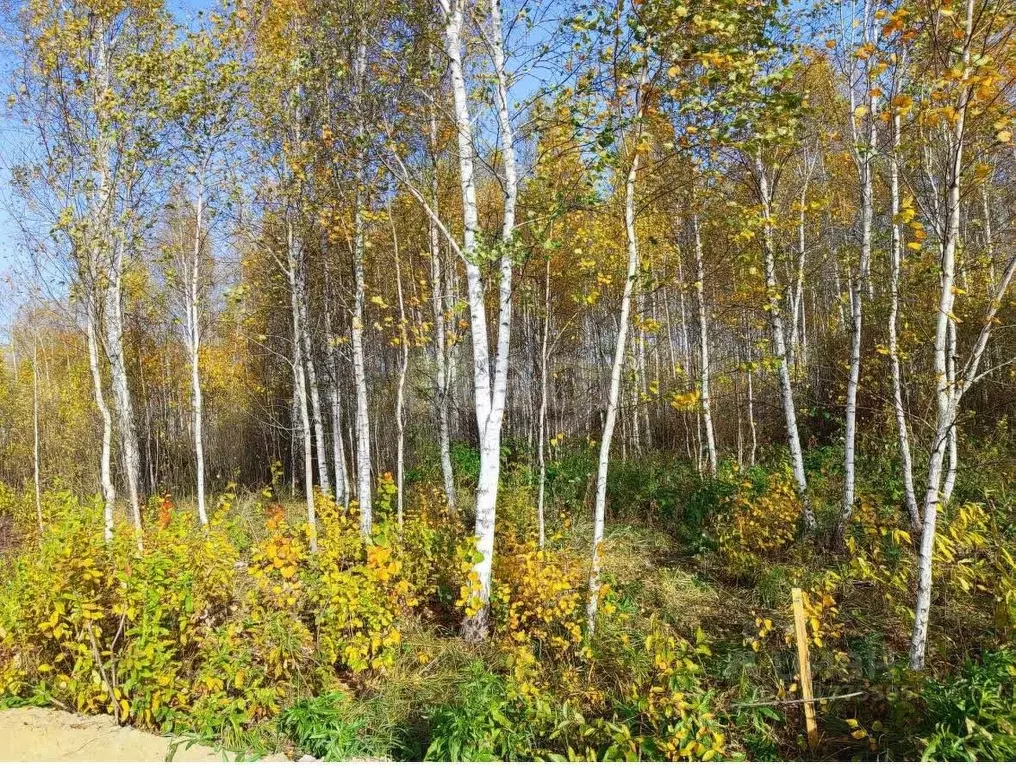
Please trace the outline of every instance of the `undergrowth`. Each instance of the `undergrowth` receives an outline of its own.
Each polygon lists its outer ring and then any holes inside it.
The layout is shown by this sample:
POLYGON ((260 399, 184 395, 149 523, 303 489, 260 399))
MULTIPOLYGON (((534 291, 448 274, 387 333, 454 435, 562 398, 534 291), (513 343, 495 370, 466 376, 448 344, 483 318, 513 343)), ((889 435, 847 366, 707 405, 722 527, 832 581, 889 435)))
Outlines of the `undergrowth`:
MULTIPOLYGON (((54 488, 43 495, 44 536, 35 531, 34 499, 0 487, 0 513, 22 543, 0 559, 0 695, 5 706, 32 704, 113 715, 119 722, 216 743, 253 756, 285 750, 325 759, 560 760, 790 759, 811 755, 804 743, 800 696, 789 594, 791 585, 803 588, 816 696, 835 697, 819 705, 820 756, 846 758, 1011 759, 1016 755, 1016 659, 1009 647, 1016 616, 1016 584, 1009 535, 1011 502, 998 493, 964 494, 944 512, 936 548, 936 593, 928 674, 905 671, 916 556, 893 488, 865 484, 842 551, 802 545, 797 527, 801 508, 781 463, 746 470, 727 463, 714 480, 656 457, 617 466, 609 496, 614 502, 603 550, 605 594, 595 636, 585 635, 585 599, 591 531, 587 511, 592 449, 555 449, 548 469, 547 544, 537 546, 532 469, 512 454, 502 481, 490 637, 473 646, 458 637, 462 619, 472 608, 467 579, 473 555, 467 517, 448 513, 440 490, 423 478, 410 488, 403 527, 383 503, 369 542, 360 539, 357 512, 319 496, 318 552, 312 554, 300 507, 268 488, 254 494, 230 490, 219 499, 207 532, 198 528, 190 505, 159 496, 146 507, 145 550, 139 553, 126 522, 119 523, 112 544, 103 542, 100 504, 54 488)), ((809 456, 809 470, 821 477, 838 459, 826 450, 809 456)), ((829 471, 815 493, 836 493, 836 473, 829 471)), ((460 447, 455 462, 468 469, 471 457, 460 447)))

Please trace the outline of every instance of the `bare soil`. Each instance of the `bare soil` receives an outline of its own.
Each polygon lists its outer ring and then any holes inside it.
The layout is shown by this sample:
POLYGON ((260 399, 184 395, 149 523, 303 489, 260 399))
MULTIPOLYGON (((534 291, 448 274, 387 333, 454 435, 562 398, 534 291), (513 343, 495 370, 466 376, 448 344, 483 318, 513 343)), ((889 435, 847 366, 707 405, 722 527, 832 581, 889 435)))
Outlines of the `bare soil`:
POLYGON ((167 760, 175 743, 179 745, 172 757, 173 761, 202 762, 226 762, 236 759, 231 755, 203 746, 187 746, 177 740, 117 725, 113 718, 105 715, 85 716, 54 709, 27 707, 0 711, 0 761, 69 761, 112 762, 135 761, 162 762, 167 760))

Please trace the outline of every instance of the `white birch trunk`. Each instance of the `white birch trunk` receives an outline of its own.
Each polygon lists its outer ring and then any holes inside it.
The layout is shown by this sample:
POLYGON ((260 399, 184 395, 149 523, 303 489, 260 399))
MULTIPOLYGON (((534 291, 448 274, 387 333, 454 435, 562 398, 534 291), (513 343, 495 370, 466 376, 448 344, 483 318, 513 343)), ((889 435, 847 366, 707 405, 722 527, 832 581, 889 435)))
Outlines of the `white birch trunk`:
MULTIPOLYGON (((370 537, 373 520, 372 508, 370 419, 363 344, 365 293, 365 233, 366 223, 364 215, 366 175, 365 160, 362 150, 358 150, 356 173, 356 188, 354 224, 354 273, 355 293, 351 335, 356 408, 355 412, 356 432, 357 495, 359 504, 361 534, 366 539, 370 537)), ((354 85, 361 110, 362 96, 365 86, 366 64, 366 45, 362 40, 358 43, 354 64, 354 85)), ((357 120, 357 133, 361 143, 365 137, 364 119, 362 113, 357 120)))
POLYGON ((33 399, 33 473, 35 502, 40 538, 44 533, 44 528, 41 497, 40 446, 39 408, 38 363, 38 339, 37 335, 33 338, 32 361, 33 399))
POLYGON ((750 466, 755 466, 756 462, 757 446, 758 442, 757 437, 757 431, 754 413, 754 402, 753 379, 752 368, 753 364, 750 353, 747 364, 747 408, 749 423, 750 436, 751 440, 750 445, 748 462, 750 466))
POLYGON ((197 509, 201 526, 208 526, 205 491, 203 430, 203 395, 199 368, 200 350, 200 268, 203 238, 204 193, 203 180, 199 177, 195 205, 195 226, 193 246, 189 268, 189 280, 185 295, 185 311, 187 316, 188 348, 191 378, 192 409, 196 475, 197 509))
POLYGON ((760 202, 762 206, 763 226, 763 255, 768 308, 775 352, 777 358, 782 402, 788 437, 793 473, 802 506, 802 514, 805 530, 810 532, 815 529, 816 523, 809 499, 798 427, 781 313, 781 293, 776 280, 775 253, 769 182, 759 147, 756 153, 755 164, 760 202))
MULTIPOLYGON (((448 407, 449 381, 445 320, 445 310, 443 304, 440 234, 435 220, 428 217, 428 227, 431 267, 432 308, 434 318, 434 352, 436 372, 435 401, 438 423, 440 457, 444 490, 448 511, 454 514, 457 509, 457 498, 451 456, 448 407)), ((430 145, 432 157, 431 202, 435 217, 439 215, 439 186, 437 156, 438 128, 435 110, 432 106, 430 113, 430 145)))
POLYGON ((540 400, 538 419, 537 451, 538 455, 538 494, 537 507, 538 543, 541 550, 545 544, 545 500, 546 460, 545 451, 548 398, 549 335, 550 329, 550 291, 551 261, 548 256, 545 263, 544 286, 544 314, 541 343, 540 400))
POLYGON ((701 406, 705 432, 709 475, 716 478, 718 467, 717 452, 713 425, 710 394, 710 372, 708 311, 706 306, 704 285, 705 275, 702 245, 698 214, 694 213, 692 217, 692 224, 696 265, 696 292, 698 304, 699 320, 700 378, 701 406))
POLYGON ((509 247, 514 231, 517 179, 515 164, 514 137, 509 111, 507 78, 504 58, 500 2, 495 0, 490 3, 490 30, 487 41, 495 68, 498 118, 503 144, 505 202, 502 238, 506 248, 499 265, 499 312, 493 385, 491 381, 491 361, 488 348, 484 286, 480 266, 476 263, 478 218, 473 161, 472 133, 462 59, 462 28, 464 20, 462 0, 440 0, 445 18, 445 40, 450 70, 459 156, 460 183, 463 201, 463 240, 474 364, 473 371, 475 409, 480 443, 480 471, 476 497, 475 539, 480 558, 472 570, 472 605, 463 627, 466 638, 474 641, 484 637, 487 631, 500 459, 501 430, 506 393, 510 337, 512 264, 509 247))
MULTIPOLYGON (((934 369, 936 384, 937 423, 930 454, 924 505, 922 537, 920 548, 914 625, 910 645, 910 668, 916 670, 924 668, 931 601, 933 557, 942 468, 946 442, 956 414, 955 389, 948 376, 947 341, 949 320, 953 316, 955 268, 955 259, 960 221, 961 178, 963 166, 964 128, 970 86, 965 84, 960 94, 956 120, 948 135, 948 149, 951 154, 943 231, 941 275, 941 291, 936 322, 934 349, 934 369)), ((974 7, 973 0, 966 0, 966 28, 962 51, 964 71, 969 66, 974 7)))
POLYGON ((114 251, 107 277, 105 312, 105 348, 110 367, 111 379, 128 491, 128 498, 139 551, 143 551, 142 523, 140 501, 140 458, 132 400, 129 389, 123 340, 122 289, 123 265, 123 244, 118 244, 114 251))
POLYGON ((611 444, 617 415, 630 319, 631 300, 639 270, 639 259, 635 210, 643 111, 643 90, 648 80, 648 64, 644 63, 635 95, 636 108, 634 140, 631 146, 632 158, 625 182, 625 207, 624 211, 627 254, 627 270, 618 322, 618 333, 612 363, 606 410, 598 460, 590 575, 587 599, 587 636, 591 637, 595 630, 600 591, 601 549, 605 526, 606 494, 611 444))
POLYGON ((397 230, 389 207, 389 219, 391 227, 395 265, 397 294, 399 310, 401 361, 398 380, 395 413, 397 436, 396 476, 397 498, 397 521, 400 529, 403 525, 404 511, 404 473, 405 391, 409 359, 409 338, 402 283, 401 262, 397 230))
MULTIPOLYGON (((842 541, 846 526, 853 514, 855 495, 855 464, 857 399, 860 382, 864 292, 870 291, 869 280, 873 210, 873 156, 877 149, 877 98, 867 71, 864 82, 868 95, 867 114, 868 134, 865 146, 861 146, 857 124, 854 94, 851 89, 851 126, 855 148, 855 157, 860 181, 861 247, 856 277, 850 284, 851 314, 851 352, 846 394, 845 419, 844 486, 840 520, 837 535, 842 541)), ((863 21, 865 44, 869 39, 869 22, 866 3, 863 21)))
POLYGON ((789 353, 791 367, 795 378, 799 378, 801 370, 806 368, 805 353, 804 307, 803 303, 806 256, 806 224, 807 194, 810 184, 811 177, 818 160, 817 151, 815 157, 808 161, 805 170, 805 176, 799 200, 798 237, 798 256, 795 273, 795 285, 792 299, 791 336, 789 353))
MULTIPOLYGON (((946 461, 946 471, 939 502, 943 505, 948 505, 955 485, 957 472, 958 453, 956 418, 955 415, 947 436, 946 461)), ((956 384, 957 326, 956 321, 950 316, 947 328, 947 378, 950 383, 950 397, 954 397, 956 384)))
MULTIPOLYGON (((86 332, 88 344, 89 362, 96 405, 100 413, 103 425, 102 443, 100 459, 100 482, 104 505, 104 539, 107 543, 112 541, 114 525, 114 509, 116 494, 111 471, 112 418, 104 396, 99 355, 95 329, 95 316, 94 299, 90 298, 87 308, 86 332)), ((95 290, 89 286, 88 291, 95 290)))
POLYGON ((307 286, 302 272, 298 272, 298 281, 299 285, 298 300, 300 316, 301 338, 304 363, 310 400, 313 431, 316 451, 316 460, 321 491, 326 495, 331 495, 331 486, 328 467, 325 428, 316 368, 314 360, 312 340, 309 320, 307 286))
POLYGON ((287 275, 290 285, 290 295, 292 322, 292 338, 294 390, 294 412, 299 421, 299 425, 303 456, 304 488, 308 522, 310 552, 317 553, 317 541, 316 516, 313 481, 313 449, 304 361, 303 356, 301 309, 301 282, 299 274, 301 257, 301 249, 297 242, 292 223, 287 217, 287 275))
POLYGON ((904 487, 905 502, 912 530, 919 531, 921 527, 921 518, 914 487, 912 460, 907 419, 904 404, 902 378, 898 341, 898 331, 899 295, 903 254, 901 225, 898 219, 900 212, 899 167, 899 149, 901 138, 901 119, 897 110, 893 113, 893 139, 890 170, 890 211, 892 220, 890 250, 891 268, 890 291, 890 307, 888 321, 888 344, 893 392, 893 406, 897 427, 902 478, 904 487))
MULTIPOLYGON (((676 250, 679 294, 679 313, 681 341, 685 381, 685 385, 690 386, 692 382, 693 367, 688 324, 683 263, 680 248, 676 250)), ((693 441, 697 446, 699 442, 697 429, 694 438, 691 431, 687 413, 682 413, 685 427, 686 448, 689 460, 695 459, 697 467, 700 471, 699 450, 693 447, 693 441)))
MULTIPOLYGON (((631 297, 638 274, 639 262, 635 225, 635 192, 640 157, 636 146, 626 179, 625 194, 625 226, 628 258, 626 279, 623 292, 618 327, 618 335, 611 370, 608 396, 597 470, 591 566, 587 602, 587 634, 591 636, 595 630, 600 588, 601 549, 604 532, 607 482, 611 444, 618 410, 621 380, 624 364, 630 318, 631 297)), ((647 78, 644 69, 640 89, 647 78)))
POLYGON ((349 480, 347 472, 343 436, 342 432, 340 372, 337 343, 332 331, 330 306, 328 297, 329 289, 326 270, 325 300, 324 315, 327 350, 327 367, 329 374, 329 397, 331 409, 332 453, 335 482, 335 498, 342 503, 344 509, 349 507, 349 480))

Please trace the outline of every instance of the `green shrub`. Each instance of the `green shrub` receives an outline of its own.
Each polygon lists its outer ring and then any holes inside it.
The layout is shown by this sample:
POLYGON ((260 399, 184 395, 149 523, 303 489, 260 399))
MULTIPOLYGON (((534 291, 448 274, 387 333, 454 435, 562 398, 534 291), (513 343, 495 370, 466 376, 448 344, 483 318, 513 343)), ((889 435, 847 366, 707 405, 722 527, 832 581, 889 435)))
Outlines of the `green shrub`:
POLYGON ((1016 653, 1007 648, 986 653, 980 661, 968 660, 961 672, 942 682, 931 680, 926 683, 922 697, 926 723, 934 729, 925 740, 922 759, 936 761, 1016 761, 1016 653))
POLYGON ((523 760, 531 756, 534 748, 533 735, 524 716, 510 700, 504 679, 487 671, 482 664, 476 663, 471 670, 471 676, 460 688, 459 703, 440 707, 431 712, 430 719, 433 725, 425 759, 440 761, 472 761, 523 760))
POLYGON ((326 761, 336 761, 369 758, 391 758, 397 751, 399 745, 390 723, 379 722, 375 712, 370 712, 370 707, 357 702, 341 691, 334 691, 313 698, 303 699, 282 713, 279 722, 282 729, 302 752, 326 761))

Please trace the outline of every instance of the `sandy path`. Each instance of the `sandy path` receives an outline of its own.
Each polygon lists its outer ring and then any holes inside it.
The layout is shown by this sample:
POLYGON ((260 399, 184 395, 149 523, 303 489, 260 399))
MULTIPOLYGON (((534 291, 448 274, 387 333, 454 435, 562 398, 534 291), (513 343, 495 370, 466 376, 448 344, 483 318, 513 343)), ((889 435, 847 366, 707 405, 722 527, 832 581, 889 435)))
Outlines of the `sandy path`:
MULTIPOLYGON (((165 761, 173 741, 168 738, 144 732, 128 727, 118 727, 111 716, 83 716, 58 710, 28 707, 0 711, 0 761, 165 761)), ((181 745, 174 754, 174 761, 207 762, 220 762, 230 760, 209 747, 181 745)))

